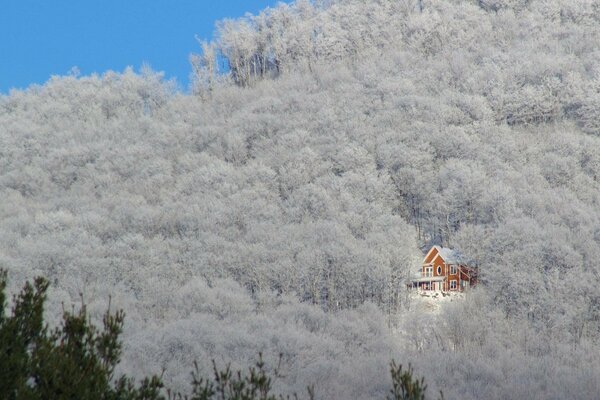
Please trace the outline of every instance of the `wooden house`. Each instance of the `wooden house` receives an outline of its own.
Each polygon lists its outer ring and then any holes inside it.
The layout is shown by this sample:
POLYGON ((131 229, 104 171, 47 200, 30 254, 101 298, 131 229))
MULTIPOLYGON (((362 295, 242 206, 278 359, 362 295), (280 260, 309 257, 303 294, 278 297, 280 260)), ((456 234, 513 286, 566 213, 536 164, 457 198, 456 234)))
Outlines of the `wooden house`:
POLYGON ((455 250, 438 246, 433 246, 424 257, 422 265, 415 276, 409 282, 410 287, 426 291, 457 292, 461 292, 468 288, 477 285, 478 269, 470 264, 470 262, 459 252, 455 250))

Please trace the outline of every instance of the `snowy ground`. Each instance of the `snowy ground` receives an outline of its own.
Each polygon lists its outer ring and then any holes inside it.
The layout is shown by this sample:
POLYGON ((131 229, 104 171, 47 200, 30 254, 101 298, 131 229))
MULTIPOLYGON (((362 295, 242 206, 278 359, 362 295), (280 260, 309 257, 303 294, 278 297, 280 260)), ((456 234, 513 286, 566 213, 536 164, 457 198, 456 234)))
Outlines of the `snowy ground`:
POLYGON ((406 350, 421 350, 423 345, 423 337, 436 327, 438 327, 442 316, 441 311, 451 303, 464 300, 465 294, 461 293, 421 292, 413 291, 410 295, 408 308, 399 315, 392 333, 395 337, 396 342, 406 350))
POLYGON ((438 315, 445 304, 456 301, 461 301, 465 298, 463 293, 455 293, 429 292, 418 292, 416 291, 410 294, 411 308, 419 312, 436 315, 438 315))

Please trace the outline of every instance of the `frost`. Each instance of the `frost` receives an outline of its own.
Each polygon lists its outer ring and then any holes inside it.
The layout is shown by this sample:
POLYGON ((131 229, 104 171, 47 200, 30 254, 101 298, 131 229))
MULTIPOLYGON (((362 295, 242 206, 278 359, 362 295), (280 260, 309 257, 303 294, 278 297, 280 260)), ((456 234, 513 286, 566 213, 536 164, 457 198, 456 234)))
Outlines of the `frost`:
POLYGON ((195 94, 178 93, 161 75, 150 70, 63 77, 0 98, 0 266, 8 268, 14 291, 26 279, 41 274, 52 282, 48 313, 59 315, 62 303, 79 302, 81 292, 96 319, 112 296, 112 305, 127 312, 123 369, 143 376, 165 369, 166 382, 184 386, 194 358, 209 369, 211 357, 244 369, 260 351, 274 360, 284 353, 284 378, 275 383, 287 394, 314 382, 318 398, 368 398, 386 395, 388 361, 411 362, 419 375, 425 375, 433 392, 442 387, 448 399, 515 398, 595 398, 600 391, 596 378, 600 369, 600 299, 597 282, 600 271, 600 180, 599 91, 600 17, 593 1, 336 1, 284 3, 258 15, 220 24, 217 42, 205 45, 205 59, 194 58, 195 94), (421 263, 422 251, 435 244, 458 249, 480 267, 482 292, 474 291, 459 302, 444 299, 435 313, 427 312, 404 288, 404 282, 421 263), (222 57, 231 65, 229 75, 207 64, 222 57))

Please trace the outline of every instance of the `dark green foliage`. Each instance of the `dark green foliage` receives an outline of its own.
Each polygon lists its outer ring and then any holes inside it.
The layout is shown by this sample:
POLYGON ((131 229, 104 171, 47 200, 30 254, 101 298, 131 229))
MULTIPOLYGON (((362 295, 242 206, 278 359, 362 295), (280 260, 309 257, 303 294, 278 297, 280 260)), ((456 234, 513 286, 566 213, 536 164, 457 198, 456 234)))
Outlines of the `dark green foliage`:
MULTIPOLYGON (((197 364, 193 374, 193 393, 192 397, 177 395, 172 399, 199 400, 272 400, 283 399, 283 396, 277 396, 271 393, 272 385, 272 379, 265 370, 265 365, 260 354, 255 367, 251 367, 245 376, 240 370, 233 374, 229 364, 224 370, 219 370, 213 360, 213 380, 202 378, 199 374, 197 364)), ((387 400, 425 400, 426 385, 423 378, 413 378, 413 370, 411 366, 406 369, 392 361, 390 369, 392 380, 391 396, 387 396, 387 400)), ((308 387, 308 398, 312 400, 315 396, 314 388, 308 387)), ((277 377, 277 368, 273 373, 277 377)), ((443 400, 443 395, 440 391, 440 398, 443 400)))
POLYGON ((120 360, 121 352, 121 344, 118 338, 122 330, 124 318, 123 310, 112 314, 107 311, 103 319, 103 329, 100 330, 90 323, 84 306, 77 312, 65 312, 61 326, 51 331, 43 322, 43 309, 48 283, 44 278, 36 278, 33 284, 27 282, 20 294, 15 296, 11 316, 5 315, 6 301, 6 272, 1 272, 0 280, 0 399, 110 399, 121 400, 162 399, 160 392, 162 384, 158 377, 146 378, 137 388, 131 378, 124 376, 114 380, 114 369, 120 360))
MULTIPOLYGON (((249 368, 248 374, 242 374, 241 370, 234 373, 228 364, 224 369, 220 370, 213 359, 213 380, 207 379, 200 376, 197 364, 195 364, 195 370, 192 374, 192 381, 193 393, 191 397, 184 396, 183 398, 191 400, 210 400, 215 399, 228 400, 275 400, 283 398, 271 393, 272 387, 272 378, 265 369, 265 364, 262 358, 262 354, 259 354, 259 359, 254 367, 249 368)), ((273 374, 277 376, 277 368, 273 374)), ((309 394, 313 392, 309 388, 309 394)), ((177 398, 182 398, 180 394, 177 398)))
POLYGON ((28 393, 32 390, 27 384, 30 377, 33 365, 33 360, 31 356, 40 340, 46 332, 43 326, 43 303, 45 299, 45 292, 48 285, 46 281, 40 278, 36 279, 33 285, 28 282, 20 294, 15 299, 11 317, 5 314, 6 303, 6 296, 4 292, 6 285, 6 272, 2 271, 0 279, 0 398, 23 398, 24 394, 28 393))
POLYGON ((413 378, 413 370, 409 363, 408 369, 403 370, 402 365, 397 365, 393 360, 390 368, 392 379, 392 383, 391 396, 388 396, 388 400, 425 400, 425 394, 427 386, 424 382, 424 378, 418 379, 413 378))
MULTIPOLYGON (((11 316, 5 315, 7 275, 5 271, 0 271, 0 399, 15 400, 77 399, 82 400, 165 400, 162 381, 156 376, 145 378, 138 387, 128 376, 114 377, 115 368, 121 358, 121 343, 119 339, 124 324, 124 312, 120 310, 112 314, 108 311, 104 314, 102 331, 91 324, 84 305, 76 312, 64 312, 61 325, 52 331, 44 324, 43 310, 48 282, 45 278, 36 278, 33 284, 27 282, 21 292, 13 299, 13 306, 11 316)), ((245 374, 240 371, 234 372, 228 364, 224 369, 219 369, 213 360, 213 379, 201 377, 197 363, 192 374, 192 396, 167 393, 170 400, 277 400, 285 397, 272 393, 273 377, 279 376, 279 366, 270 374, 267 369, 260 353, 258 362, 245 374)), ((404 371, 392 361, 391 370, 393 386, 389 400, 424 400, 426 387, 423 378, 414 380, 411 367, 404 371)), ((308 387, 308 399, 315 399, 314 388, 308 387)))

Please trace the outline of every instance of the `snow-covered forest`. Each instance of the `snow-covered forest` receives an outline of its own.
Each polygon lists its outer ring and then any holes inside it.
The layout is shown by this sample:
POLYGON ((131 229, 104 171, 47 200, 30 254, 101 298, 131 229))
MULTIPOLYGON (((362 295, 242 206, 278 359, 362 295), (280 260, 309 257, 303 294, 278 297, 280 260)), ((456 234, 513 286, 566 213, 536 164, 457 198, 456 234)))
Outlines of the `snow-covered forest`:
POLYGON ((149 68, 100 75, 55 77, 42 85, 0 96, 0 267, 7 269, 14 290, 38 274, 50 279, 48 316, 57 319, 63 308, 84 299, 92 315, 101 316, 109 303, 127 311, 123 371, 139 376, 163 372, 167 384, 185 388, 193 360, 210 372, 212 359, 245 369, 261 351, 271 363, 283 354, 282 375, 274 384, 279 391, 301 393, 312 383, 318 398, 383 398, 389 389, 388 365, 391 359, 414 366, 417 373, 426 377, 432 394, 442 389, 446 399, 598 398, 600 394, 600 186, 600 5, 594 0, 328 0, 306 1, 280 5, 254 16, 218 23, 217 38, 190 57, 194 84, 188 94, 149 68), (432 243, 457 248, 477 261, 482 283, 461 302, 449 303, 444 315, 422 314, 415 309, 403 285, 432 243))

